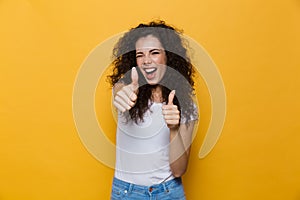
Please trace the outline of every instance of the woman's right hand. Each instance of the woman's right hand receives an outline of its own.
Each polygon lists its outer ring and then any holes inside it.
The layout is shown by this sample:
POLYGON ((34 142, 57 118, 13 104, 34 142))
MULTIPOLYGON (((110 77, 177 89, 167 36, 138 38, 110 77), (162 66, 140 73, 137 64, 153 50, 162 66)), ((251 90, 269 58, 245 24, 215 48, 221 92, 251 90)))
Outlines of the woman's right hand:
POLYGON ((114 100, 113 103, 114 105, 119 111, 124 112, 127 110, 129 110, 135 105, 137 98, 138 86, 139 88, 138 79, 138 75, 137 71, 135 67, 133 67, 131 73, 131 78, 132 82, 128 85, 124 85, 123 83, 116 83, 113 89, 114 100))

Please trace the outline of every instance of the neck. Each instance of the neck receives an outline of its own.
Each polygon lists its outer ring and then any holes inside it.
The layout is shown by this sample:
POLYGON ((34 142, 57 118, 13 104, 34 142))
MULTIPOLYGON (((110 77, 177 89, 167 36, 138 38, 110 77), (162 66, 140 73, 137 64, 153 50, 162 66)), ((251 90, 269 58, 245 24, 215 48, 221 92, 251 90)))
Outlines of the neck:
POLYGON ((152 89, 152 93, 151 98, 152 101, 158 103, 162 103, 163 101, 162 90, 160 86, 155 87, 157 88, 152 89))

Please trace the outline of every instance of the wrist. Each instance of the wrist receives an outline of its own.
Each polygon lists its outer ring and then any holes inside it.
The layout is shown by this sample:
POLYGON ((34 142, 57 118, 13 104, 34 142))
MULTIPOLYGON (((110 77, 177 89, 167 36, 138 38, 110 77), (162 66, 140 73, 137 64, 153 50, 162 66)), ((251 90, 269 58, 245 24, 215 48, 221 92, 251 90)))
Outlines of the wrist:
POLYGON ((118 92, 124 87, 124 84, 122 83, 116 83, 113 87, 113 96, 115 97, 118 92))
POLYGON ((177 125, 170 128, 169 126, 170 134, 170 140, 172 140, 179 132, 179 125, 177 125))

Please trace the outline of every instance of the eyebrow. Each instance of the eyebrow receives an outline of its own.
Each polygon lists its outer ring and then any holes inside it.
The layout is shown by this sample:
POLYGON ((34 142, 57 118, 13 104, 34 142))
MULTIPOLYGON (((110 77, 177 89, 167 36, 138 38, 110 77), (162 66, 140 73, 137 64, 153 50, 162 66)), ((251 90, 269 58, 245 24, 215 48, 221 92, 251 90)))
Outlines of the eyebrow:
MULTIPOLYGON (((152 49, 149 51, 150 53, 154 51, 158 51, 156 50, 161 51, 163 50, 158 48, 153 48, 155 49, 152 49)), ((144 52, 142 52, 137 50, 136 54, 140 54, 144 52)))

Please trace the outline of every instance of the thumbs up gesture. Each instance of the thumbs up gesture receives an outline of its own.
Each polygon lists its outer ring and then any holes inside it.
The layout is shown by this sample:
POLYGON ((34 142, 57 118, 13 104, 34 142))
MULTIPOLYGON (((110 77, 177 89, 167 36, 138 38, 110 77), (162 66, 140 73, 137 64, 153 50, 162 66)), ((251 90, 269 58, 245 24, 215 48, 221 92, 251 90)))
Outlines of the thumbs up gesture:
POLYGON ((129 110, 134 106, 137 99, 137 94, 139 85, 138 84, 138 75, 137 71, 135 67, 133 67, 131 73, 131 78, 132 82, 128 85, 119 84, 114 87, 114 99, 113 103, 114 105, 119 111, 124 112, 127 110, 129 110))
POLYGON ((173 104, 173 100, 175 95, 175 90, 172 90, 169 95, 168 98, 168 104, 162 106, 162 111, 165 121, 167 125, 170 129, 175 128, 177 128, 179 124, 180 117, 180 113, 177 106, 173 104))

